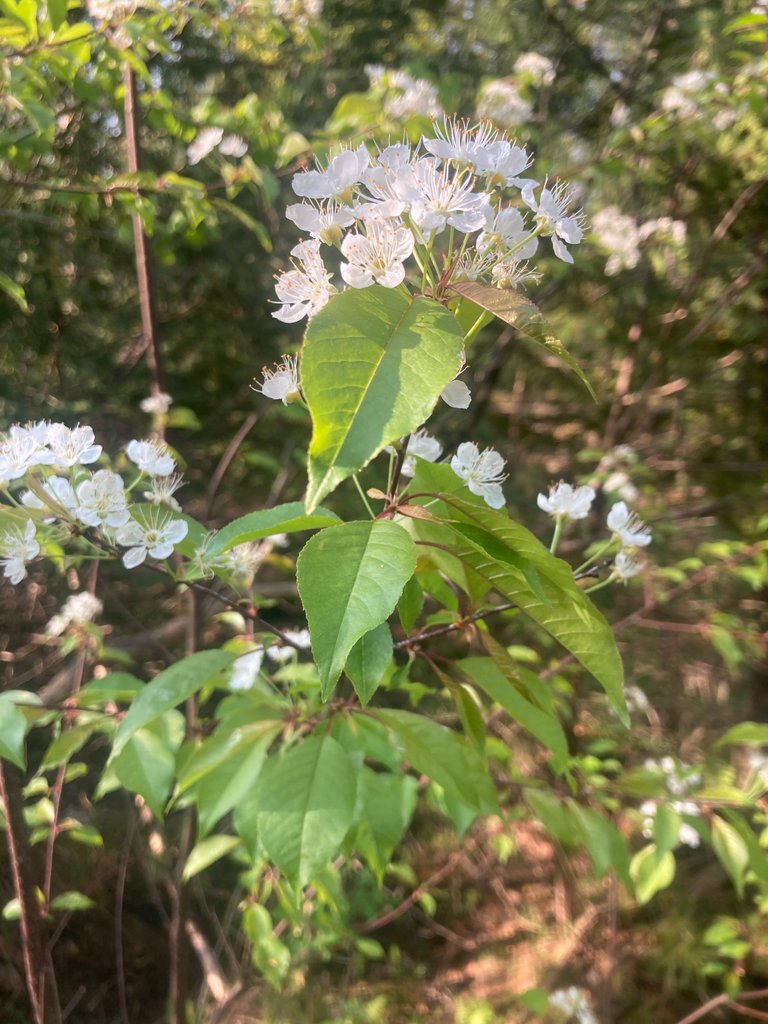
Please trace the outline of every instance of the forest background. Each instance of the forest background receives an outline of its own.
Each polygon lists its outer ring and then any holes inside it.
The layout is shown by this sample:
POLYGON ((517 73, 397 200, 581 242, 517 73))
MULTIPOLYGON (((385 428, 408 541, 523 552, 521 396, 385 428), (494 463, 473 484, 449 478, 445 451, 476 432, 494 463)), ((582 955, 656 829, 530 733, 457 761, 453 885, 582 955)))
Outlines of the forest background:
MULTIPOLYGON (((505 642, 520 664, 549 674, 585 791, 609 811, 634 851, 643 830, 644 764, 672 757, 681 771, 710 776, 698 813, 738 806, 754 825, 755 847, 733 826, 719 847, 684 844, 630 896, 596 836, 570 834, 546 806, 523 802, 520 782, 546 766, 545 750, 492 713, 486 723, 503 804, 457 837, 437 799, 421 804, 382 875, 341 858, 307 894, 303 917, 274 899, 266 912, 242 913, 275 882, 233 842, 219 846, 182 878, 173 865, 179 839, 173 814, 164 826, 124 790, 94 800, 92 772, 105 759, 97 746, 52 759, 42 729, 30 743, 23 793, 33 854, 55 849, 54 882, 67 896, 49 917, 47 954, 58 979, 58 1020, 144 1022, 163 1019, 171 973, 187 965, 179 1003, 194 1021, 565 1021, 552 992, 580 989, 576 1020, 630 1022, 691 1020, 707 1004, 711 1019, 735 1020, 733 1005, 765 1015, 768 1003, 748 997, 768 985, 763 741, 768 741, 766 487, 768 156, 768 15, 762 3, 503 0, 137 4, 2 0, 3 91, 0 170, 3 263, 0 269, 0 425, 44 419, 89 423, 115 449, 158 428, 185 461, 184 509, 211 528, 242 513, 302 498, 304 413, 251 391, 253 376, 299 346, 302 330, 272 318, 273 276, 286 267, 298 234, 284 216, 292 174, 341 144, 418 138, 443 113, 490 117, 536 155, 537 171, 575 184, 588 231, 571 268, 548 256, 546 282, 527 288, 595 388, 596 403, 554 357, 526 343, 513 328, 486 327, 473 348, 468 410, 443 408, 433 426, 447 450, 470 437, 507 457, 509 512, 549 542, 536 495, 561 478, 597 487, 600 511, 625 498, 653 527, 654 541, 642 575, 596 599, 615 628, 633 698, 629 733, 558 653, 511 631, 505 642), (187 930, 174 947, 167 934, 180 919, 187 930)), ((0 588, 0 665, 5 690, 32 690, 52 705, 63 700, 83 636, 52 637, 45 627, 72 593, 86 588, 87 566, 58 573, 34 566, 21 586, 0 588)), ((163 649, 183 652, 189 614, 166 581, 105 572, 101 663, 151 676, 164 666, 163 649)), ((0 979, 5 1021, 28 1020, 13 886, 4 864, 1 878, 0 979)), ((257 606, 284 628, 303 627, 289 552, 275 548, 252 586, 257 606)), ((222 643, 242 629, 236 613, 197 609, 206 647, 222 643)), ((335 507, 358 500, 344 489, 335 507)))

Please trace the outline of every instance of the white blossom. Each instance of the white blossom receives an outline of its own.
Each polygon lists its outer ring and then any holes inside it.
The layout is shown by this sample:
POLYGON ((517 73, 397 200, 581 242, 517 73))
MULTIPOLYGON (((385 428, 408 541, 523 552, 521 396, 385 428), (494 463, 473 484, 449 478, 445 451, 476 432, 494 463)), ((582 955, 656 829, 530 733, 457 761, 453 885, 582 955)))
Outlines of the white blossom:
POLYGON ((479 252, 484 252, 491 248, 501 252, 513 254, 516 260, 525 260, 534 255, 538 246, 538 239, 526 229, 523 217, 519 211, 512 207, 507 207, 490 216, 487 223, 477 239, 476 245, 479 252))
POLYGON ((164 505, 177 512, 181 512, 181 507, 178 501, 173 495, 184 483, 182 476, 177 474, 166 476, 154 476, 151 481, 150 490, 144 492, 143 497, 154 505, 164 505))
POLYGON ((168 476, 175 471, 175 462, 168 449, 167 445, 155 440, 131 440, 126 447, 126 453, 129 459, 143 472, 153 476, 168 476))
POLYGON ((534 86, 548 86, 554 81, 555 77, 554 65, 550 59, 536 52, 526 52, 519 55, 514 64, 514 71, 519 75, 527 77, 534 86))
POLYGON ((336 291, 320 255, 320 239, 310 239, 300 243, 291 250, 291 254, 294 258, 292 270, 284 272, 277 279, 275 288, 278 299, 282 306, 280 310, 273 312, 272 316, 286 323, 295 323, 307 316, 312 316, 327 303, 331 295, 336 291))
POLYGON ((574 1019, 580 1024, 597 1024, 597 1020, 590 1007, 586 992, 572 985, 569 989, 558 990, 549 996, 550 1006, 561 1011, 566 1015, 568 1020, 574 1019))
POLYGON ((0 565, 3 569, 4 576, 14 585, 20 583, 27 575, 26 563, 35 558, 40 552, 40 546, 36 539, 36 526, 33 520, 27 519, 22 530, 20 525, 9 528, 0 535, 0 565))
POLYGON ((28 470, 39 465, 51 465, 55 455, 46 447, 49 425, 41 423, 33 427, 12 426, 0 442, 0 481, 11 481, 25 475, 28 470))
POLYGON ((478 98, 477 111, 479 116, 487 118, 504 127, 513 127, 525 124, 530 120, 533 113, 533 105, 522 97, 516 85, 504 79, 499 79, 487 83, 481 90, 478 98))
POLYGON ((101 454, 102 446, 94 444, 94 432, 90 426, 78 426, 71 429, 60 423, 51 423, 48 429, 47 436, 47 443, 53 455, 52 465, 58 468, 69 468, 77 464, 87 465, 95 462, 101 454))
POLYGON ((229 680, 230 690, 245 691, 252 689, 262 666, 264 655, 264 648, 258 648, 237 658, 233 664, 232 670, 229 680))
POLYGON ((237 158, 245 156, 248 150, 248 146, 245 140, 240 136, 236 134, 229 134, 223 138, 218 147, 219 151, 222 155, 237 158))
POLYGON ((173 553, 174 545, 183 540, 189 530, 186 520, 172 518, 169 514, 161 514, 148 515, 142 522, 132 517, 117 529, 115 536, 118 544, 129 549, 121 558, 126 569, 133 568, 143 563, 148 556, 157 559, 166 559, 173 553))
POLYGON ((498 139, 498 132, 488 121, 471 126, 468 122, 446 118, 441 125, 434 124, 435 137, 422 137, 422 145, 428 152, 444 161, 452 161, 458 164, 461 168, 470 167, 476 170, 486 167, 486 150, 498 139))
POLYGON ((401 471, 403 476, 411 478, 415 473, 417 465, 416 461, 417 457, 429 462, 435 462, 442 453, 442 444, 423 428, 410 435, 401 471))
POLYGON ((267 656, 272 660, 281 664, 289 660, 296 655, 296 650, 309 650, 311 647, 311 641, 308 629, 305 628, 300 630, 296 630, 288 629, 283 631, 283 635, 290 641, 290 645, 272 644, 266 651, 267 656))
POLYGON ((473 180, 472 175, 452 174, 449 166, 439 170, 436 159, 424 158, 416 163, 413 169, 420 192, 419 198, 411 204, 411 217, 426 238, 439 233, 449 226, 466 233, 478 230, 486 224, 490 207, 489 197, 485 194, 472 192, 473 180))
POLYGON ((196 165, 213 151, 221 142, 223 138, 223 129, 219 127, 210 126, 202 129, 191 143, 187 147, 187 157, 189 165, 196 165))
POLYGON ((251 384, 251 389, 273 400, 281 400, 285 406, 290 400, 299 395, 297 356, 283 355, 283 362, 275 365, 274 369, 262 367, 262 382, 251 384))
POLYGON ((575 488, 570 484, 561 481, 550 487, 548 496, 538 493, 537 502, 539 508, 553 516, 572 520, 583 519, 588 515, 593 501, 596 495, 594 489, 588 486, 580 486, 575 488))
POLYGON ((355 186, 361 179, 370 162, 369 152, 362 143, 356 150, 344 150, 332 158, 325 171, 311 170, 294 175, 292 185, 294 192, 300 197, 314 199, 330 199, 344 203, 352 194, 355 186))
POLYGON ((591 229, 601 247, 610 253, 605 269, 607 275, 612 276, 624 269, 631 269, 637 266, 640 258, 639 244, 641 239, 637 224, 633 218, 624 214, 615 206, 608 206, 597 212, 592 218, 591 229))
POLYGON ((366 223, 366 236, 355 233, 348 234, 341 245, 341 251, 348 262, 341 262, 340 271, 345 282, 354 288, 364 288, 374 283, 390 288, 397 287, 405 278, 404 260, 413 252, 414 238, 407 226, 396 227, 386 220, 374 220, 366 223))
POLYGON ((487 178, 492 186, 516 186, 522 188, 526 186, 534 186, 538 183, 534 179, 520 178, 520 174, 530 166, 532 158, 525 149, 512 143, 505 139, 498 139, 484 149, 477 169, 487 178))
POLYGON ((533 187, 529 186, 524 187, 521 194, 524 201, 536 213, 536 222, 541 234, 551 237, 554 253, 563 261, 573 264, 573 258, 564 243, 577 244, 583 239, 582 218, 580 211, 573 214, 566 213, 572 204, 572 191, 563 183, 559 183, 552 190, 543 185, 539 201, 535 199, 533 187))
POLYGON ((92 478, 82 481, 78 486, 76 492, 78 504, 76 512, 78 519, 85 524, 92 527, 107 526, 115 528, 120 527, 127 523, 130 517, 122 477, 104 468, 95 472, 92 478))
POLYGON ((487 448, 481 453, 476 445, 470 441, 459 445, 456 453, 451 460, 451 468, 467 485, 472 493, 483 498, 490 507, 497 509, 503 507, 505 500, 500 484, 506 477, 503 472, 505 461, 500 454, 491 448, 487 448))
POLYGON ((61 636, 70 625, 78 626, 93 621, 97 615, 101 613, 103 606, 101 601, 94 595, 86 591, 70 596, 57 614, 52 617, 46 626, 45 631, 48 636, 61 636))
POLYGON ((48 522, 53 522, 57 516, 63 514, 72 516, 76 514, 78 501, 73 488, 68 479, 58 476, 51 476, 41 484, 41 489, 45 496, 43 500, 33 491, 26 491, 21 496, 21 502, 25 507, 37 510, 50 509, 55 515, 43 521, 48 522))
POLYGON ((624 547, 629 548, 644 547, 651 543, 652 538, 650 528, 633 512, 631 512, 623 501, 614 504, 609 512, 607 519, 607 526, 624 547))
POLYGON ((355 212, 349 207, 332 203, 325 206, 318 201, 292 204, 286 208, 286 216, 297 225, 300 229, 330 245, 337 244, 340 240, 343 228, 349 227, 355 223, 355 212))
POLYGON ((632 554, 624 550, 618 552, 615 558, 612 573, 614 577, 624 582, 637 575, 642 571, 642 565, 638 559, 632 554))
POLYGON ((222 554, 221 559, 221 568, 229 572, 243 583, 247 588, 251 585, 256 572, 263 562, 269 548, 268 543, 247 542, 235 546, 222 554))
POLYGON ((165 392, 157 392, 157 393, 147 397, 140 402, 140 409, 147 414, 163 415, 167 414, 173 402, 172 396, 165 392))

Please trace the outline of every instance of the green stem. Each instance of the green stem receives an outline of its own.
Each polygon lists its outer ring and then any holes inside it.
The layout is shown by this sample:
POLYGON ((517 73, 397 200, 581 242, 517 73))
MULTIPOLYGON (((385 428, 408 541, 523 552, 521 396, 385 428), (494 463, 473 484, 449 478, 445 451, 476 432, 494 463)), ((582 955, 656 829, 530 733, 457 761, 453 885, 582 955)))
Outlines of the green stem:
POLYGON ((550 547, 550 553, 554 555, 556 552, 557 548, 562 532, 566 516, 556 516, 555 527, 550 547))
POLYGON ((374 519, 375 515, 364 492, 356 474, 353 474, 352 479, 368 512, 371 518, 374 519))
POLYGON ((583 563, 574 570, 575 575, 582 572, 601 557, 614 543, 613 538, 611 538, 583 563))
POLYGON ((464 343, 465 347, 469 344, 484 326, 491 322, 493 315, 485 311, 484 310, 467 332, 464 339, 464 343))

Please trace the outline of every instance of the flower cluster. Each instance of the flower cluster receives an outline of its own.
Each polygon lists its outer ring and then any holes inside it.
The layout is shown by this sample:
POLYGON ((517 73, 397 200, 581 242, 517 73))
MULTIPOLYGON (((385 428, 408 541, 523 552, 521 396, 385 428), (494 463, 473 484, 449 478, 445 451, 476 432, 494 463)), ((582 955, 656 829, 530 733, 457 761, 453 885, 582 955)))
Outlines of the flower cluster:
MULTIPOLYGON (((175 462, 168 448, 155 440, 133 440, 126 446, 126 455, 140 473, 128 487, 122 476, 109 468, 90 468, 102 458, 102 447, 96 443, 91 426, 68 427, 62 423, 39 422, 12 426, 0 439, 0 486, 20 515, 19 521, 0 534, 0 565, 6 578, 16 585, 27 575, 27 564, 40 554, 40 527, 50 527, 59 543, 77 536, 88 538, 88 530, 98 531, 90 539, 102 546, 120 546, 128 549, 123 555, 123 564, 130 569, 148 558, 167 559, 189 530, 186 522, 161 509, 162 504, 178 512, 179 505, 171 496, 181 483, 181 477, 174 474, 175 462), (153 507, 148 510, 130 501, 130 491, 142 474, 151 478, 151 489, 144 494, 153 507)), ((88 621, 75 617, 76 608, 66 620, 54 620, 55 627, 64 629, 71 621, 88 621)))
POLYGON ((655 218, 639 224, 631 216, 624 214, 614 204, 599 210, 592 218, 592 231, 599 245, 609 254, 605 269, 606 275, 613 276, 625 269, 634 269, 640 260, 640 247, 650 239, 655 239, 656 243, 667 243, 672 250, 678 250, 683 246, 686 236, 686 226, 684 222, 667 217, 655 218))
POLYGON ((551 1007, 562 1012, 569 1021, 574 1020, 581 1024, 597 1024, 597 1020, 589 1004, 587 993, 574 985, 566 989, 558 990, 549 996, 549 1003, 551 1007))
POLYGON ((567 247, 581 242, 583 235, 581 214, 573 209, 572 192, 562 183, 549 186, 526 176, 531 163, 531 155, 486 121, 472 126, 465 121, 445 119, 414 148, 404 143, 391 144, 373 154, 363 145, 337 153, 326 165, 297 173, 292 180, 293 190, 302 201, 288 206, 286 216, 311 236, 292 249, 293 266, 277 278, 276 291, 280 306, 272 315, 289 324, 317 313, 337 289, 323 259, 322 246, 335 247, 341 254, 340 274, 344 286, 363 289, 375 283, 392 289, 410 281, 408 264, 413 261, 413 289, 439 295, 457 277, 484 277, 491 283, 508 286, 513 275, 494 276, 493 270, 506 262, 520 263, 535 254, 539 237, 550 237, 555 255, 567 262, 574 261, 567 247))
POLYGON ((85 591, 70 596, 57 614, 50 619, 46 626, 45 633, 50 636, 60 636, 71 626, 81 626, 94 620, 97 615, 101 613, 103 606, 101 601, 89 592, 85 591))
MULTIPOLYGON (((681 799, 700 785, 702 775, 696 770, 668 755, 659 760, 647 759, 643 765, 647 770, 663 775, 666 789, 670 795, 677 798, 666 802, 666 806, 679 814, 695 818, 700 816, 700 806, 694 801, 681 799)), ((660 802, 659 800, 645 800, 639 809, 643 817, 643 835, 647 838, 653 838, 653 824, 660 802)), ((678 842, 693 848, 700 846, 700 837, 698 831, 688 823, 681 821, 678 834, 678 842)))

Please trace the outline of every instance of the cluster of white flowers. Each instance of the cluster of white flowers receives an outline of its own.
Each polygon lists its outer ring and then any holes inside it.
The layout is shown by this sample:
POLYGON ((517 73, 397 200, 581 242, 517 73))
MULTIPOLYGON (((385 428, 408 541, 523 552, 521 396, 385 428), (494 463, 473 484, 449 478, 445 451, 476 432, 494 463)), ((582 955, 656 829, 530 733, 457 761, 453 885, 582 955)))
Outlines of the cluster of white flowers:
POLYGON ((87 0, 86 5, 88 15, 93 19, 100 22, 114 22, 121 21, 133 14, 138 5, 137 0, 87 0))
POLYGON ((187 158, 189 165, 196 165, 216 149, 224 156, 239 158, 245 156, 248 150, 248 145, 241 136, 234 134, 225 135, 221 127, 209 126, 200 130, 193 141, 187 147, 187 158))
POLYGON ((369 78, 371 87, 382 94, 384 111, 389 118, 399 120, 414 116, 422 116, 434 119, 440 117, 444 112, 439 102, 436 88, 427 80, 414 77, 402 69, 387 69, 380 65, 365 65, 365 71, 369 78))
POLYGON ((147 397, 140 402, 140 409, 147 414, 158 415, 163 415, 167 414, 173 402, 172 395, 161 391, 147 397))
MULTIPOLYGON (((16 585, 27 575, 26 565, 40 553, 38 525, 65 524, 68 528, 65 536, 72 536, 72 526, 87 527, 101 531, 106 542, 129 548, 122 558, 127 569, 139 564, 148 557, 166 559, 189 529, 185 520, 173 518, 158 507, 147 512, 129 503, 129 490, 120 474, 105 468, 92 470, 88 468, 102 457, 102 447, 95 443, 94 432, 90 426, 68 427, 64 424, 40 421, 24 425, 14 424, 5 435, 0 435, 0 488, 7 492, 12 503, 23 508, 29 517, 0 534, 0 561, 6 578, 16 585), (11 493, 14 488, 23 488, 17 495, 11 493)), ((181 483, 181 478, 174 474, 175 462, 167 447, 153 440, 133 440, 127 445, 126 454, 142 473, 152 477, 151 490, 144 495, 155 506, 166 505, 178 512, 179 505, 171 496, 181 483)))
POLYGON ((46 626, 45 633, 50 636, 61 636, 70 625, 79 626, 93 621, 103 608, 102 602, 94 595, 85 591, 70 596, 57 614, 52 617, 46 626))
POLYGON ((568 1021, 575 1020, 580 1024, 597 1024, 597 1020, 590 1006, 587 991, 573 986, 566 989, 558 990, 549 996, 549 1003, 551 1007, 562 1012, 568 1021))
MULTIPOLYGON (((650 544, 652 537, 649 527, 622 501, 612 505, 607 518, 607 525, 620 549, 616 555, 612 570, 612 578, 626 581, 641 572, 641 565, 636 556, 637 550, 650 544)), ((538 507, 555 518, 558 524, 556 538, 563 522, 577 520, 587 518, 596 495, 595 490, 589 486, 575 487, 571 484, 561 481, 550 486, 548 496, 540 492, 537 497, 538 507)))
POLYGON ((489 119, 502 128, 516 128, 529 122, 533 114, 533 104, 522 96, 516 83, 507 79, 497 79, 486 83, 481 87, 477 101, 477 113, 479 117, 489 119))
MULTIPOLYGON (((643 765, 649 771, 661 773, 664 777, 667 791, 675 798, 665 804, 679 814, 691 817, 699 817, 701 812, 698 804, 694 801, 681 799, 701 784, 701 774, 688 765, 669 756, 658 759, 647 759, 643 765)), ((660 802, 659 800, 648 800, 643 802, 639 809, 643 817, 643 835, 647 838, 653 837, 653 824, 660 802)), ((700 846, 700 837, 698 831, 688 823, 681 822, 678 835, 678 842, 693 848, 700 846)))
POLYGON ((414 149, 404 143, 392 144, 372 155, 364 145, 338 153, 325 166, 295 174, 292 189, 304 201, 287 207, 287 217, 312 236, 293 247, 293 268, 278 276, 276 290, 280 306, 272 315, 289 324, 315 314, 337 289, 323 261, 321 246, 333 246, 341 252, 341 279, 350 288, 365 288, 375 283, 393 289, 409 279, 406 262, 414 256, 414 288, 445 291, 449 278, 486 276, 492 283, 509 285, 509 272, 503 282, 491 272, 504 262, 526 260, 536 252, 539 236, 550 237, 555 255, 567 262, 574 262, 567 246, 578 244, 583 236, 581 213, 572 209, 572 194, 564 184, 542 185, 525 176, 531 163, 530 155, 487 122, 471 125, 463 121, 446 119, 414 149), (510 189, 532 213, 532 223, 526 223, 521 210, 505 201, 510 189), (442 259, 438 279, 431 279, 432 267, 442 259))
POLYGON ((655 218, 639 224, 629 215, 623 213, 614 204, 601 209, 592 217, 591 228, 598 243, 609 255, 605 270, 607 276, 612 276, 625 269, 633 269, 639 263, 641 245, 652 238, 658 243, 667 244, 674 249, 682 249, 686 238, 686 226, 684 222, 667 217, 655 218))
POLYGON ((518 56, 514 65, 514 70, 519 76, 527 78, 534 86, 547 86, 553 83, 555 78, 555 68, 553 62, 547 57, 536 52, 525 52, 518 56))
POLYGON ((602 457, 596 468, 595 474, 602 477, 602 487, 605 492, 616 495, 622 500, 629 503, 634 502, 638 496, 638 492, 629 475, 628 468, 637 461, 637 456, 635 451, 630 445, 622 444, 613 447, 602 457))
POLYGON ((323 0, 272 0, 272 8, 273 14, 301 30, 306 30, 310 22, 315 21, 321 16, 323 9, 323 0))

